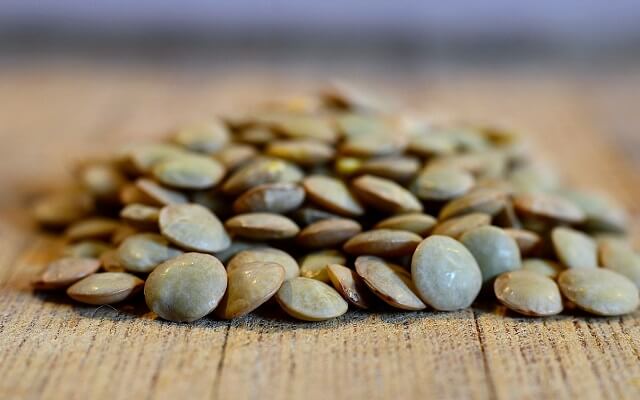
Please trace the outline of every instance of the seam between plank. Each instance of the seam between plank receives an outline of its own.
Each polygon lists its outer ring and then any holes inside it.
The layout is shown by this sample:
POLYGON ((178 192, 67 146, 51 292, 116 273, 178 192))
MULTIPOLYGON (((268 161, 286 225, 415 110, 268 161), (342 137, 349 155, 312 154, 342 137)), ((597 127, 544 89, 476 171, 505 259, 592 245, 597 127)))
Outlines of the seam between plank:
POLYGON ((478 340, 482 354, 482 358, 485 375, 487 380, 487 384, 489 393, 489 398, 493 399, 497 398, 496 388, 491 373, 487 356, 485 347, 479 325, 477 315, 475 310, 472 311, 474 322, 475 329, 478 340))
POLYGON ((227 344, 230 332, 231 322, 228 322, 226 327, 224 340, 222 345, 220 357, 218 364, 216 368, 216 373, 214 378, 213 387, 214 388, 213 393, 213 399, 220 399, 220 381, 222 374, 224 363, 226 356, 226 352, 227 344))

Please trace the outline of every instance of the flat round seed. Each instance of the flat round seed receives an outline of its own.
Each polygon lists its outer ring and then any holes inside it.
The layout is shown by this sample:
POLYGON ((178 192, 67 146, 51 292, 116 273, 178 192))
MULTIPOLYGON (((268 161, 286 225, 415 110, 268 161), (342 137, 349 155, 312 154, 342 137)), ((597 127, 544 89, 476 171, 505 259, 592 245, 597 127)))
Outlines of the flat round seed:
POLYGON ((167 260, 182 254, 182 251, 171 247, 169 241, 160 235, 147 233, 148 234, 139 234, 133 235, 124 240, 119 246, 117 251, 120 263, 127 271, 137 273, 149 273, 159 264, 167 260))
POLYGON ((229 219, 225 222, 225 226, 229 233, 241 237, 258 240, 281 239, 290 238, 296 236, 300 229, 293 221, 286 217, 278 214, 268 213, 247 213, 237 215, 229 219))
POLYGON ((409 144, 408 151, 423 157, 441 156, 454 154, 457 150, 458 142, 454 136, 445 131, 434 131, 413 136, 409 144))
POLYGON ((226 146, 214 154, 214 158, 224 166, 227 171, 231 171, 248 161, 256 156, 257 151, 253 146, 244 144, 233 143, 226 146))
POLYGON ((462 154, 458 154, 436 158, 429 163, 429 167, 438 168, 452 168, 466 171, 472 174, 476 179, 497 178, 504 176, 507 165, 507 158, 505 154, 495 150, 462 154))
POLYGON ((492 216, 496 215, 505 207, 507 194, 504 191, 492 189, 481 189, 472 191, 465 195, 448 202, 442 209, 439 215, 439 220, 444 220, 453 217, 476 212, 488 214, 492 216))
POLYGON ((67 289, 67 295, 78 302, 95 305, 103 305, 116 303, 126 299, 140 290, 144 286, 144 281, 133 275, 123 272, 103 272, 90 275, 74 284, 67 289))
POLYGON ((366 284, 381 300, 394 307, 406 310, 421 310, 427 307, 418 297, 415 292, 409 273, 401 267, 389 263, 377 257, 369 256, 360 256, 355 260, 356 271, 366 284))
POLYGON ((603 194, 599 193, 586 192, 571 190, 563 190, 560 194, 571 201, 577 206, 584 211, 586 215, 586 219, 583 224, 584 228, 589 231, 624 233, 627 229, 629 217, 623 208, 613 199, 603 194))
MULTIPOLYGON (((477 124, 472 126, 491 144, 498 147, 504 147, 516 145, 524 145, 523 141, 523 136, 519 133, 513 131, 504 127, 485 125, 477 125, 477 124)), ((528 151, 528 148, 524 149, 528 151)))
POLYGON ((523 193, 519 194, 514 197, 514 206, 517 212, 530 216, 548 219, 555 221, 567 223, 579 223, 585 220, 586 216, 584 212, 570 201, 558 196, 547 193, 537 192, 535 193, 523 193))
POLYGON ((639 301, 638 288, 626 277, 608 269, 598 268, 590 269, 580 268, 563 271, 557 280, 563 295, 580 308, 596 315, 609 316, 623 315, 634 311, 638 307, 639 301))
POLYGON ((378 135, 389 136, 393 135, 394 128, 389 118, 378 114, 345 113, 339 116, 336 121, 338 128, 346 138, 358 137, 362 137, 370 135, 378 135))
POLYGON ((522 269, 541 274, 555 280, 562 271, 567 268, 556 262, 550 260, 533 258, 532 258, 522 260, 522 269))
POLYGON ((33 282, 33 286, 37 289, 58 289, 65 288, 82 279, 96 272, 100 266, 100 262, 96 259, 92 258, 66 257, 51 262, 37 280, 33 282))
POLYGON ((435 218, 429 215, 420 213, 410 213, 406 214, 396 215, 385 219, 377 223, 374 227, 376 229, 383 229, 402 230, 415 233, 423 237, 427 236, 433 229, 437 222, 435 218))
POLYGON ((389 107, 382 103, 379 98, 363 92, 358 88, 356 88, 343 82, 333 82, 322 91, 321 95, 324 101, 331 107, 342 109, 357 110, 367 112, 383 111, 389 107))
POLYGON ((244 129, 235 135, 235 139, 240 142, 253 145, 260 146, 264 145, 271 142, 275 141, 277 138, 276 134, 269 129, 264 127, 256 126, 244 129))
POLYGON ((491 217, 489 214, 481 213, 472 213, 451 218, 441 222, 433 228, 432 234, 437 235, 448 236, 458 240, 463 234, 469 231, 482 226, 490 225, 491 221, 491 217))
POLYGON ((230 273, 236 268, 242 265, 257 262, 275 263, 283 267, 285 271, 285 280, 291 279, 300 276, 300 268, 296 260, 287 253, 282 250, 263 246, 264 247, 255 247, 241 251, 234 255, 228 263, 227 266, 227 272, 230 273))
POLYGON ((553 280, 541 274, 535 272, 524 270, 518 270, 501 274, 494 282, 494 291, 497 299, 508 308, 523 315, 532 316, 548 316, 557 314, 561 312, 563 308, 561 295, 557 285, 553 280))
POLYGON ((302 183, 308 197, 314 202, 332 212, 346 216, 358 216, 363 214, 364 210, 356 198, 351 194, 346 186, 339 180, 331 177, 318 175, 313 175, 304 179, 302 183))
POLYGON ((327 273, 334 287, 348 302, 361 309, 368 309, 371 305, 373 300, 370 292, 366 285, 353 269, 351 269, 339 264, 332 264, 327 266, 327 273))
POLYGON ((325 142, 332 143, 338 139, 338 134, 333 127, 327 120, 320 118, 311 116, 294 114, 280 114, 269 118, 272 126, 278 133, 289 138, 294 138, 313 139, 325 142))
POLYGON ((362 231, 361 225, 355 220, 340 218, 322 220, 309 225, 298 233, 297 240, 302 246, 310 248, 328 248, 341 245, 349 239, 362 231))
POLYGON ((626 243, 614 241, 601 241, 599 245, 599 254, 602 266, 621 274, 633 281, 636 286, 640 289, 640 256, 626 243))
POLYGON ((245 110, 237 110, 225 113, 221 118, 224 123, 231 129, 235 131, 245 129, 249 127, 258 125, 258 121, 259 122, 254 113, 249 112, 245 110))
POLYGON ((386 229, 376 229, 363 232, 353 237, 346 242, 343 248, 347 253, 355 255, 373 255, 383 257, 398 257, 412 254, 422 239, 419 235, 406 231, 386 229))
POLYGON ((79 172, 79 179, 83 187, 96 198, 109 201, 118 199, 118 195, 121 188, 126 184, 126 178, 115 166, 108 163, 100 162, 96 162, 83 166, 79 172))
POLYGON ((417 292, 422 300, 437 310, 446 311, 451 311, 469 307, 476 298, 482 286, 482 276, 479 266, 470 252, 459 242, 449 237, 436 235, 431 236, 420 243, 412 257, 411 268, 411 274, 417 292))
POLYGON ((203 206, 192 204, 178 204, 166 206, 160 211, 159 224, 162 235, 178 246, 190 250, 205 252, 216 252, 226 249, 230 244, 230 239, 221 223, 216 216, 203 206))
POLYGON ((106 272, 125 272, 125 268, 121 265, 119 257, 116 249, 111 249, 102 253, 99 259, 101 266, 102 270, 106 272))
POLYGON ((508 180, 518 192, 549 192, 557 189, 561 182, 559 176, 547 164, 535 163, 520 166, 511 171, 510 172, 507 178, 508 180))
POLYGON ((146 178, 136 180, 135 184, 138 189, 153 202, 153 205, 162 206, 187 203, 188 201, 187 197, 183 193, 163 187, 154 181, 146 178))
POLYGON ((589 236, 579 231, 564 227, 556 227, 551 234, 552 243, 556 254, 559 260, 566 266, 570 268, 595 268, 598 266, 597 251, 597 245, 589 236))
POLYGON ((227 144, 230 139, 230 134, 225 125, 218 121, 211 121, 191 125, 180 128, 173 137, 173 141, 177 144, 191 151, 209 154, 213 154, 227 144))
POLYGON ((352 187, 357 196, 365 203, 384 212, 397 213, 422 212, 422 205, 418 199, 410 192, 398 184, 390 180, 369 175, 365 175, 352 180, 352 187))
POLYGON ((406 182, 412 179, 417 174, 420 167, 420 162, 415 157, 401 156, 390 156, 371 159, 364 162, 357 168, 357 173, 368 174, 388 179, 399 182, 406 182))
POLYGON ((237 195, 260 184, 282 182, 295 182, 300 181, 303 177, 302 171, 295 165, 283 160, 260 158, 249 163, 241 167, 230 176, 223 185, 222 189, 226 194, 237 195))
POLYGON ((442 128, 446 128, 450 135, 454 136, 461 151, 466 152, 478 152, 487 151, 492 145, 483 132, 475 127, 456 125, 442 128))
POLYGON ((236 213, 264 212, 277 213, 286 213, 295 210, 303 203, 305 196, 305 192, 302 187, 294 183, 271 183, 257 186, 250 189, 237 198, 233 204, 233 208, 236 213))
POLYGON ((65 236, 71 241, 75 241, 89 239, 107 239, 111 237, 113 233, 120 225, 119 221, 107 218, 96 217, 78 221, 68 227, 65 232, 65 236))
POLYGON ((312 279, 302 277, 298 277, 284 282, 276 294, 276 299, 285 312, 294 318, 306 321, 321 321, 337 317, 344 314, 348 309, 348 305, 336 291, 325 283, 312 279))
POLYGON ((473 186, 475 181, 472 175, 465 171, 452 168, 446 168, 427 168, 420 173, 413 184, 413 191, 418 198, 425 200, 435 200, 439 201, 457 198, 469 192, 473 186))
POLYGON ((593 234, 593 239, 596 240, 597 245, 600 246, 610 244, 627 247, 633 249, 629 236, 623 234, 607 232, 601 232, 593 234))
POLYGON ((182 148, 175 145, 163 143, 149 143, 136 145, 129 149, 125 150, 125 156, 128 157, 136 171, 141 174, 146 174, 151 172, 151 170, 155 164, 165 159, 181 156, 188 153, 182 148))
POLYGON ((542 243, 542 238, 538 233, 524 229, 507 228, 503 230, 515 240, 520 250, 521 255, 524 257, 529 255, 536 251, 540 247, 542 243))
POLYGON ((111 249, 111 246, 107 243, 102 241, 96 240, 84 240, 76 243, 72 245, 65 246, 63 253, 64 256, 69 257, 94 258, 98 258, 106 251, 111 249))
POLYGON ((82 219, 88 215, 93 211, 94 205, 92 197, 86 192, 77 190, 73 190, 68 192, 53 193, 39 199, 37 201, 33 207, 33 214, 38 223, 46 226, 59 227, 67 225, 82 219))
POLYGON ((186 253, 165 262, 158 266, 148 277, 144 287, 144 294, 148 307, 162 318, 167 320, 179 322, 190 322, 206 316, 216 308, 225 293, 227 286, 227 274, 222 264, 214 257, 210 255, 197 253, 186 253))
POLYGON ((325 282, 329 282, 329 276, 327 272, 327 266, 333 264, 340 264, 342 265, 346 263, 346 258, 342 253, 336 250, 323 250, 308 254, 303 258, 300 264, 300 275, 304 277, 322 281, 325 282))
POLYGON ((305 139, 297 139, 299 140, 277 141, 269 144, 265 150, 265 154, 275 157, 281 158, 302 166, 312 166, 326 163, 333 159, 335 151, 332 147, 320 141, 305 139))
MULTIPOLYGON (((513 195, 515 192, 514 188, 510 184, 510 183, 500 178, 485 178, 477 179, 472 191, 484 189, 498 190, 509 195, 513 195)), ((512 202, 506 202, 509 204, 512 202)))
POLYGON ((484 226, 469 231, 463 235, 460 240, 463 245, 468 249, 477 261, 482 273, 483 283, 488 282, 500 274, 521 268, 521 256, 516 241, 501 229, 493 226, 484 226))
POLYGON ((241 265, 228 273, 228 287, 225 295, 222 299, 216 311, 217 315, 224 319, 230 319, 242 316, 254 310, 271 298, 278 290, 284 281, 285 274, 284 269, 280 264, 259 261, 241 265))
POLYGON ((120 217, 128 223, 136 226, 145 227, 157 227, 160 213, 160 208, 137 203, 129 204, 120 210, 120 217))
POLYGON ((593 238, 598 246, 598 257, 601 262, 601 253, 602 247, 611 245, 620 248, 624 248, 631 251, 635 251, 633 242, 630 240, 634 238, 623 234, 614 233, 610 232, 601 232, 593 235, 593 238))
POLYGON ((349 136, 346 140, 340 147, 341 154, 346 155, 360 157, 369 157, 388 156, 401 153, 406 147, 408 143, 407 137, 401 134, 380 132, 374 132, 367 134, 360 134, 349 136))
POLYGON ((211 188, 220 182, 225 173, 225 169, 222 164, 215 160, 205 156, 189 155, 165 159, 155 164, 152 170, 153 177, 162 184, 173 188, 195 190, 211 188))

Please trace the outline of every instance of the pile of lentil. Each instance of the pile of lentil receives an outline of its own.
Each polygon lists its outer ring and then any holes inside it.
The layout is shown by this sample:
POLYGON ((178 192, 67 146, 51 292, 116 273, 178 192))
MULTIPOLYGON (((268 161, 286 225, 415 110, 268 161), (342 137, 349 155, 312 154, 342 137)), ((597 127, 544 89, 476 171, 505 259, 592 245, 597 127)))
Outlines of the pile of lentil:
POLYGON ((231 319, 250 313, 273 298, 293 318, 310 321, 326 320, 346 313, 348 308, 452 311, 470 307, 478 297, 496 300, 514 312, 530 316, 550 316, 575 307, 600 316, 622 315, 634 311, 639 304, 640 258, 625 236, 628 218, 624 210, 604 195, 570 188, 545 164, 534 157, 525 139, 507 130, 452 118, 420 116, 391 109, 345 85, 335 85, 316 95, 277 100, 245 113, 221 117, 177 129, 165 141, 131 144, 109 158, 82 162, 75 170, 75 184, 40 198, 34 206, 34 215, 42 226, 62 231, 68 243, 60 258, 50 263, 34 282, 35 290, 61 290, 77 302, 99 305, 128 301, 142 291, 149 308, 160 317, 172 321, 193 321, 213 313, 216 318, 231 319))

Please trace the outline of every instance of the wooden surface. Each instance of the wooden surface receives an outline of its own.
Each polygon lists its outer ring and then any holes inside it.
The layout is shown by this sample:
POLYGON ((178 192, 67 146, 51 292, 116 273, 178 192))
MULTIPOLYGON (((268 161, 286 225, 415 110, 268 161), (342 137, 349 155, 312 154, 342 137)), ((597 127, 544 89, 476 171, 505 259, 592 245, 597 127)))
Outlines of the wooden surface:
MULTIPOLYGON (((302 72, 273 69, 257 72, 240 68, 157 68, 152 66, 42 65, 13 64, 0 67, 0 349, 0 399, 390 399, 636 399, 640 398, 640 313, 620 318, 594 318, 580 313, 544 319, 520 318, 500 308, 481 308, 449 313, 355 313, 324 323, 298 323, 285 318, 274 309, 228 323, 206 318, 194 324, 175 324, 152 319, 142 305, 113 308, 76 306, 55 295, 33 295, 26 283, 61 246, 57 239, 36 234, 22 207, 42 188, 63 184, 73 160, 106 152, 133 138, 154 137, 178 123, 285 93, 312 88, 328 73, 321 71, 302 72)), ((637 111, 640 98, 640 76, 631 74, 583 75, 534 71, 465 72, 436 69, 395 78, 362 75, 356 70, 346 74, 409 103, 414 108, 454 110, 466 116, 506 122, 529 133, 536 144, 573 184, 609 191, 633 212, 635 225, 639 227, 640 169, 640 118, 637 111)))

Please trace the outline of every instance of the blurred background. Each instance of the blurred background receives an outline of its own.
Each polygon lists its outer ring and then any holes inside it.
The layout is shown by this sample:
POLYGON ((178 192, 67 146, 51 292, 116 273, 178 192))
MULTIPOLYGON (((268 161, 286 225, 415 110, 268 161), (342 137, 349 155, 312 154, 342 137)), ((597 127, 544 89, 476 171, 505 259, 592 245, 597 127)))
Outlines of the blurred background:
POLYGON ((139 0, 135 1, 119 0, 1 0, 0 5, 0 47, 5 61, 27 56, 47 57, 74 56, 108 58, 113 61, 148 60, 177 63, 202 61, 226 63, 248 60, 266 62, 315 62, 320 60, 326 64, 371 61, 371 68, 389 64, 408 68, 428 62, 454 61, 464 63, 492 64, 510 62, 532 63, 551 62, 571 62, 591 67, 610 62, 636 60, 640 55, 640 2, 636 0, 579 0, 520 2, 505 0, 466 1, 382 0, 320 1, 298 0, 139 0))

